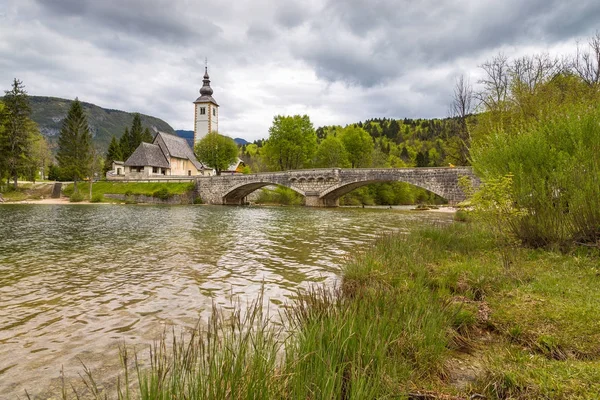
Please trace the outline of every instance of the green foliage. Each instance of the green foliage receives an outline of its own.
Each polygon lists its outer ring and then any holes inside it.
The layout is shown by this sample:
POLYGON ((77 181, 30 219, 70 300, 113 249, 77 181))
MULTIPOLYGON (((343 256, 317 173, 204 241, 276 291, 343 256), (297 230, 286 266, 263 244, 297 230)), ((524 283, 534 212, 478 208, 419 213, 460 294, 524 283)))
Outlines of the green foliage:
POLYGON ((152 196, 163 200, 168 200, 172 195, 166 187, 164 187, 160 189, 154 192, 153 192, 152 196))
POLYGON ((340 198, 340 205, 349 205, 353 206, 360 205, 408 205, 417 203, 442 204, 445 202, 442 198, 424 189, 402 182, 391 182, 389 183, 377 183, 364 186, 353 191, 345 195, 340 198))
POLYGON ((76 182, 88 176, 90 165, 92 161, 92 138, 89 129, 88 123, 79 99, 75 99, 63 124, 58 141, 59 146, 56 158, 64 174, 76 182))
MULTIPOLYGON (((122 194, 127 196, 136 195, 140 195, 153 196, 155 192, 166 190, 169 196, 186 194, 194 190, 195 186, 194 183, 178 183, 158 182, 144 183, 100 181, 93 184, 93 191, 95 195, 116 194, 122 194)), ((67 195, 73 193, 74 189, 72 183, 64 187, 63 192, 67 195)), ((83 193, 88 191, 89 187, 87 182, 83 182, 78 185, 83 193)))
POLYGON ((72 202, 80 202, 84 200, 84 195, 80 192, 74 192, 74 193, 70 195, 69 201, 72 202))
POLYGON ((513 188, 505 202, 513 204, 523 213, 517 221, 510 225, 511 230, 522 242, 535 247, 554 245, 564 246, 573 241, 594 243, 600 239, 600 213, 596 200, 600 194, 600 158, 598 154, 600 147, 600 108, 576 108, 567 109, 553 117, 537 122, 532 121, 521 127, 518 133, 499 131, 475 143, 472 151, 474 167, 487 184, 507 174, 513 174, 513 188))
POLYGON ((128 127, 125 127, 124 133, 122 135, 119 141, 119 147, 122 157, 122 161, 126 161, 131 155, 134 151, 136 149, 132 147, 133 140, 128 127))
POLYGON ((237 160, 238 148, 234 140, 226 136, 221 135, 216 132, 209 133, 195 145, 195 152, 199 160, 206 165, 214 169, 219 176, 222 170, 225 170, 237 160))
POLYGON ((2 126, 0 134, 0 177, 8 176, 12 178, 16 189, 19 175, 24 174, 32 175, 31 168, 36 162, 33 149, 34 143, 39 138, 39 132, 30 117, 31 113, 31 108, 29 102, 29 98, 24 88, 23 83, 15 78, 11 90, 5 91, 5 95, 3 99, 3 111, 0 117, 0 122, 2 126))
POLYGON ((90 202, 95 203, 99 203, 104 201, 104 196, 100 193, 94 193, 92 197, 90 201, 90 202))
POLYGON ((293 190, 286 187, 278 186, 273 190, 265 188, 261 190, 258 197, 256 201, 257 204, 269 204, 292 205, 298 205, 302 204, 303 198, 302 196, 293 190))
POLYGON ((274 117, 273 123, 269 130, 269 138, 264 147, 264 156, 267 163, 272 170, 282 170, 300 169, 309 166, 316 149, 317 138, 312 123, 307 115, 283 116, 279 115, 274 117))
POLYGON ((348 159, 348 154, 343 144, 339 138, 332 135, 327 135, 320 143, 316 152, 315 159, 315 167, 320 168, 333 168, 331 167, 346 168, 351 166, 351 165, 348 159))
POLYGON ((371 137, 364 129, 355 126, 349 125, 340 132, 341 141, 348 155, 348 160, 352 168, 369 167, 371 163, 373 150, 373 141, 371 137))
POLYGON ((113 135, 107 151, 104 163, 103 174, 112 169, 112 165, 114 161, 124 161, 123 156, 120 145, 115 136, 113 135))

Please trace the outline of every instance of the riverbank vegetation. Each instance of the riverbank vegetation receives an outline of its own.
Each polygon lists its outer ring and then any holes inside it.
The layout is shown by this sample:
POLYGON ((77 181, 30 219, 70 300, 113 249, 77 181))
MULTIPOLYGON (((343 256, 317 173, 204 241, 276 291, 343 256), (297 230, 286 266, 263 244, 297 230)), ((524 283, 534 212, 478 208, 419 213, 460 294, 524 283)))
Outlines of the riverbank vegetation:
MULTIPOLYGON (((384 237, 348 261, 343 268, 343 279, 337 288, 315 288, 302 292, 287 306, 279 323, 273 323, 264 308, 267 299, 255 299, 247 309, 237 305, 231 315, 215 309, 210 320, 184 336, 169 334, 146 350, 136 353, 131 348, 122 350, 123 365, 130 368, 121 374, 113 393, 107 393, 108 384, 100 385, 95 398, 149 399, 184 398, 210 399, 235 398, 291 399, 302 398, 346 399, 399 398, 458 399, 479 395, 489 398, 593 398, 600 393, 600 319, 594 317, 600 307, 598 284, 600 252, 590 249, 577 249, 571 254, 515 247, 510 264, 506 265, 494 234, 477 223, 456 223, 448 226, 428 226, 411 233, 384 237)), ((94 393, 94 382, 88 376, 86 389, 79 392, 94 393)))
MULTIPOLYGON (((93 183, 92 190, 92 198, 97 200, 93 202, 112 201, 104 196, 107 194, 140 195, 151 196, 164 199, 177 195, 182 195, 194 190, 195 186, 193 182, 183 182, 179 183, 171 182, 150 182, 146 183, 136 182, 121 182, 102 181, 93 183)), ((83 200, 89 200, 89 182, 80 182, 78 186, 83 200)), ((67 184, 63 190, 64 195, 70 197, 74 194, 74 184, 67 184)))

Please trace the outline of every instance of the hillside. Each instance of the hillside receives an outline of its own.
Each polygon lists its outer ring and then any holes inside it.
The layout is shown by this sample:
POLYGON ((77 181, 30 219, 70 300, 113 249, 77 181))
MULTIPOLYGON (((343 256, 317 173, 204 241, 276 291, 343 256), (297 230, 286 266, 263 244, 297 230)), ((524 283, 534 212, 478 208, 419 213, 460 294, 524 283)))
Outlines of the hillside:
MULTIPOLYGON (((119 137, 123 134, 125 127, 130 127, 132 122, 134 113, 102 108, 91 103, 81 102, 87 115, 91 131, 95 142, 99 147, 102 152, 106 151, 112 135, 119 137)), ((30 96, 30 102, 32 109, 32 120, 37 123, 43 135, 47 137, 50 144, 51 148, 55 148, 63 120, 66 116, 72 100, 50 97, 34 96, 30 96)), ((158 118, 141 114, 142 126, 152 128, 169 133, 174 133, 173 128, 166 122, 158 118)))

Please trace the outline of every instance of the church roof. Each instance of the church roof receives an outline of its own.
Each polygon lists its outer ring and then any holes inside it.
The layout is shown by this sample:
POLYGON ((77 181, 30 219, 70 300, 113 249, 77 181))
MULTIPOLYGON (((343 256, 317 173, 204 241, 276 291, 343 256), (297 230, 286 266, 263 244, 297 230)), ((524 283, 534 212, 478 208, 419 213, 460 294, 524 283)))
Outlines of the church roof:
POLYGON ((203 81, 203 85, 200 90, 200 97, 198 97, 194 103, 200 103, 209 102, 214 104, 218 106, 218 105, 212 96, 214 90, 210 86, 210 81, 209 76, 207 71, 207 67, 205 67, 205 72, 203 81))
POLYGON ((155 167, 170 168, 169 162, 158 145, 142 142, 129 158, 124 163, 125 166, 150 166, 155 167))
POLYGON ((159 146, 167 158, 172 157, 185 159, 189 159, 198 170, 202 170, 203 166, 196 158, 186 139, 178 136, 158 131, 154 140, 154 145, 159 146))

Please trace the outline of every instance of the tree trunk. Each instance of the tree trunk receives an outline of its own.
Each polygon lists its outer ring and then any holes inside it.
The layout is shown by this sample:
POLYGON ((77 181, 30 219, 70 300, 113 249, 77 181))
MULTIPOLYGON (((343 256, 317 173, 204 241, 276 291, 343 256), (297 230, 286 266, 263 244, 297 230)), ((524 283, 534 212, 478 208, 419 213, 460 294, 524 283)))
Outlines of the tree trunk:
POLYGON ((94 179, 90 178, 89 187, 89 201, 91 201, 92 197, 93 184, 93 180, 94 179))
POLYGON ((18 174, 15 172, 14 176, 13 174, 14 185, 14 189, 17 190, 18 184, 18 174))
POLYGON ((72 193, 78 193, 77 182, 76 178, 75 180, 74 178, 74 192, 72 193))

